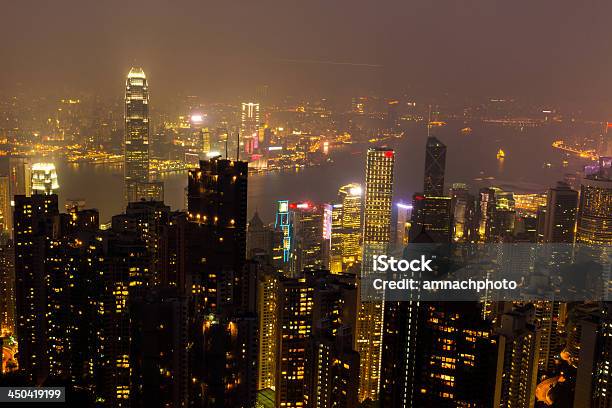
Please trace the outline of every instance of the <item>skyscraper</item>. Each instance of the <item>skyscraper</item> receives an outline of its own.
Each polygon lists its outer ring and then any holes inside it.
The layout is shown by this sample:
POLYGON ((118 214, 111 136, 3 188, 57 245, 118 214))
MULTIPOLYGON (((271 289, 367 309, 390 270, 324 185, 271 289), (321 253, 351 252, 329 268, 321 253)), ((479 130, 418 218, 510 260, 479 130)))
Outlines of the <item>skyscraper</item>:
MULTIPOLYGON (((394 168, 395 158, 395 151, 384 148, 369 148, 367 154, 366 165, 363 239, 362 276, 367 276, 372 273, 372 262, 373 256, 386 252, 390 240, 394 168)), ((365 301, 361 303, 358 318, 357 341, 357 348, 361 358, 360 375, 359 401, 369 398, 376 400, 379 389, 381 349, 382 343, 383 302, 365 301)))
POLYGON ((362 221, 361 217, 362 209, 362 189, 360 184, 355 183, 351 183, 340 187, 338 194, 338 200, 340 207, 339 229, 337 232, 337 238, 332 235, 332 239, 336 244, 336 249, 340 256, 342 267, 342 271, 346 271, 350 267, 361 259, 361 243, 362 221))
POLYGON ((327 271, 305 271, 303 276, 298 278, 284 278, 279 281, 278 314, 278 331, 276 367, 276 407, 305 407, 310 406, 324 408, 335 406, 347 408, 356 406, 357 396, 357 380, 359 357, 352 347, 357 303, 357 288, 354 276, 331 274, 327 271))
POLYGON ((281 265, 283 266, 283 270, 288 271, 289 269, 289 263, 292 244, 292 233, 291 214, 289 210, 289 202, 286 200, 281 200, 276 203, 277 212, 276 210, 275 229, 280 231, 282 235, 282 254, 281 265))
POLYGON ((478 240, 481 242, 488 242, 503 239, 513 233, 516 214, 514 197, 512 192, 508 192, 496 187, 484 188, 479 191, 478 212, 478 240))
POLYGON ((472 242, 476 239, 475 222, 476 211, 475 206, 475 200, 474 196, 470 194, 465 184, 455 183, 452 187, 450 195, 451 195, 451 202, 453 221, 453 230, 452 235, 453 241, 460 242, 472 242))
POLYGON ((450 242, 452 233, 452 222, 453 218, 451 212, 451 197, 435 196, 428 197, 418 193, 413 195, 413 208, 410 235, 411 240, 415 239, 418 235, 424 231, 436 242, 450 242))
POLYGON ((597 245, 610 245, 612 242, 612 181, 609 175, 609 168, 606 172, 606 170, 601 162, 598 171, 585 177, 582 182, 578 215, 577 234, 577 242, 586 244, 597 245))
POLYGON ((243 268, 246 255, 246 246, 247 180, 248 174, 247 163, 215 157, 205 161, 201 161, 198 169, 190 170, 187 190, 188 210, 188 220, 191 224, 190 233, 192 237, 187 244, 189 256, 187 268, 193 273, 194 284, 201 284, 207 309, 214 310, 220 301, 228 301, 226 295, 233 299, 232 294, 224 291, 232 292, 233 281, 232 276, 237 274, 243 268))
POLYGON ((241 105, 241 115, 240 138, 240 147, 244 149, 245 152, 251 153, 254 146, 252 145, 258 141, 258 128, 260 124, 260 104, 252 102, 243 102, 241 105))
POLYGON ((503 314, 501 318, 501 326, 499 330, 499 340, 496 383, 495 387, 494 406, 499 407, 503 406, 508 407, 526 408, 534 406, 541 335, 540 330, 533 323, 534 312, 532 304, 523 308, 503 314))
POLYGON ((48 325, 47 316, 48 301, 47 296, 47 271, 45 265, 46 257, 50 249, 50 240, 56 237, 59 227, 59 216, 57 195, 36 195, 29 197, 19 195, 15 197, 15 209, 14 213, 15 229, 15 257, 17 334, 19 341, 19 365, 35 383, 40 383, 45 380, 49 373, 48 341, 47 330, 48 325))
POLYGON ((257 291, 259 314, 259 349, 258 380, 258 391, 266 388, 274 390, 276 386, 277 354, 277 344, 279 340, 278 333, 279 328, 278 321, 279 281, 282 276, 269 268, 261 267, 258 278, 258 286, 257 291))
POLYGON ((15 332, 15 280, 14 257, 14 244, 9 240, 8 242, 0 244, 0 336, 15 332))
POLYGON ((544 237, 544 241, 548 243, 574 243, 576 216, 578 204, 578 192, 572 189, 565 182, 559 182, 556 187, 549 189, 547 200, 547 207, 545 215, 544 237))
POLYGON ((417 407, 446 407, 455 406, 490 407, 493 397, 493 385, 488 381, 495 371, 495 357, 496 345, 490 322, 482 319, 482 304, 473 302, 385 302, 385 326, 380 400, 381 406, 402 408, 417 407))
POLYGON ((217 156, 201 162, 199 168, 190 170, 187 190, 188 212, 187 216, 188 224, 185 238, 186 272, 191 290, 189 342, 194 344, 190 358, 190 392, 197 403, 214 407, 248 407, 254 404, 256 395, 257 355, 258 351, 257 292, 256 270, 246 264, 247 184, 248 170, 246 162, 223 159, 217 156))
POLYGON ((3 231, 12 235, 13 231, 13 213, 12 202, 16 195, 31 195, 32 182, 31 177, 32 164, 30 158, 14 156, 0 157, 0 210, 2 213, 2 219, 4 228, 3 231))
POLYGON ((126 83, 125 100, 124 172, 125 180, 126 198, 128 202, 134 202, 146 197, 142 193, 143 188, 139 185, 146 185, 149 181, 149 134, 150 130, 149 117, 149 95, 147 78, 142 68, 138 67, 132 67, 129 72, 126 83))
POLYGON ((288 204, 291 215, 292 228, 290 262, 290 271, 292 276, 297 277, 306 269, 316 270, 319 269, 329 269, 332 207, 328 204, 316 204, 309 202, 298 202, 288 204))
POLYGON ((32 166, 32 177, 31 181, 32 185, 32 192, 35 194, 57 194, 59 187, 58 179, 56 169, 54 163, 34 163, 32 166))
POLYGON ((425 161, 424 184, 424 188, 423 192, 425 196, 432 196, 439 197, 444 195, 444 184, 446 160, 446 146, 434 136, 430 136, 427 140, 425 161))
MULTIPOLYGON (((612 373, 609 368, 612 363, 612 304, 605 302, 595 308, 591 305, 592 310, 588 313, 583 310, 582 316, 576 316, 574 324, 576 329, 573 334, 579 337, 578 345, 577 366, 575 391, 574 396, 573 407, 609 407, 612 402, 612 394, 609 389, 612 381, 612 373)), ((586 305, 579 305, 577 309, 586 309, 586 305)))

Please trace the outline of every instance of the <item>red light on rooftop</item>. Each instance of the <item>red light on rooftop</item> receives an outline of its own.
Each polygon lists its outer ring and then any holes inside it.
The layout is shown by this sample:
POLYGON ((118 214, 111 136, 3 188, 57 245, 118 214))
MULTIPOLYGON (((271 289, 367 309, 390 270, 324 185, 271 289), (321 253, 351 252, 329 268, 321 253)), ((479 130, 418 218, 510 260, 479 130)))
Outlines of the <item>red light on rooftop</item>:
POLYGON ((426 198, 422 195, 418 195, 414 197, 416 201, 417 200, 420 201, 425 199, 426 198))
POLYGON ((392 158, 394 156, 394 152, 392 151, 385 151, 385 157, 390 158, 392 158))
POLYGON ((303 201, 305 202, 294 202, 289 204, 289 208, 291 209, 308 210, 314 209, 316 208, 312 202, 308 201, 303 201))

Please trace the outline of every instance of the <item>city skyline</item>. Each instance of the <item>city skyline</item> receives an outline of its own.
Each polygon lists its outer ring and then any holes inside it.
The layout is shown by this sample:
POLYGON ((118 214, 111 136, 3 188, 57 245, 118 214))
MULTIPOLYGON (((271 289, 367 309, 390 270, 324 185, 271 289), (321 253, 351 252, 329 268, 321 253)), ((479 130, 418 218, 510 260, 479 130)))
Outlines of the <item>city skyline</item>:
POLYGON ((0 30, 10 40, 0 45, 0 59, 7 61, 0 81, 0 402, 50 402, 78 408, 612 408, 612 101, 607 73, 612 67, 606 28, 612 6, 591 4, 577 9, 569 1, 533 3, 474 0, 466 3, 400 1, 382 5, 359 1, 255 4, 147 1, 95 3, 86 9, 75 0, 61 0, 51 5, 25 1, 8 6, 0 30))

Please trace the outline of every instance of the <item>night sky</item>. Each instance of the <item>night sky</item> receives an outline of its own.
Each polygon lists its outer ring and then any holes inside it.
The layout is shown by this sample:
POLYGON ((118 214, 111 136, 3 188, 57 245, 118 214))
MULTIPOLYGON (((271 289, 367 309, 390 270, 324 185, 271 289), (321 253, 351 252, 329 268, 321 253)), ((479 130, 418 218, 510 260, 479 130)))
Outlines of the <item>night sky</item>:
POLYGON ((162 97, 182 93, 203 95, 210 98, 232 98, 247 95, 258 84, 267 83, 275 95, 353 95, 360 92, 379 92, 394 96, 407 92, 416 95, 508 96, 527 97, 551 103, 575 103, 612 113, 612 1, 532 0, 454 0, 350 1, 340 0, 280 1, 185 1, 155 0, 143 1, 3 0, 0 11, 0 93, 12 93, 19 82, 24 90, 42 93, 87 92, 122 94, 123 79, 132 64, 142 65, 149 76, 153 94, 162 97))

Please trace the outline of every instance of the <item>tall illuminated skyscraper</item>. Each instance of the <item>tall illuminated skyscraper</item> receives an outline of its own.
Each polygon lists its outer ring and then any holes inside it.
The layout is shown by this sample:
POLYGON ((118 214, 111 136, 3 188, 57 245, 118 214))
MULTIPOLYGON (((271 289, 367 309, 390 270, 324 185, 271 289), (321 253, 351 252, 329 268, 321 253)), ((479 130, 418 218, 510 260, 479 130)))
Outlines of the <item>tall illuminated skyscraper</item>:
POLYGON ((12 235, 13 229, 13 200, 16 195, 23 195, 30 196, 32 184, 31 179, 32 165, 31 158, 15 156, 7 156, 0 159, 0 210, 2 213, 3 226, 2 231, 12 235))
POLYGON ((424 188, 423 192, 425 196, 433 196, 438 197, 443 196, 444 192, 445 165, 446 163, 446 146, 439 140, 435 137, 431 136, 427 138, 426 150, 424 180, 424 188))
POLYGON ((32 177, 31 181, 32 185, 32 192, 35 194, 57 194, 59 187, 57 174, 55 166, 53 163, 34 163, 32 166, 32 177))
POLYGON ((332 223, 332 263, 339 266, 340 271, 345 271, 352 265, 361 259, 361 248, 360 239, 361 235, 362 189, 361 185, 356 183, 351 183, 340 187, 338 194, 338 203, 333 206, 333 213, 336 218, 332 223))
MULTIPOLYGON (((372 273, 372 255, 384 253, 390 241, 393 186, 393 175, 395 155, 393 150, 382 148, 369 148, 367 154, 365 184, 365 191, 362 277, 372 273)), ((361 303, 358 319, 357 346, 361 358, 359 396, 360 401, 370 398, 376 400, 379 388, 382 338, 383 312, 383 303, 370 301, 361 303)))
POLYGON ((258 129, 260 122, 260 104, 252 102, 243 102, 241 106, 241 116, 240 139, 241 148, 248 152, 251 151, 252 143, 256 142, 258 138, 258 129))
POLYGON ((610 245, 612 242, 612 181, 602 159, 598 171, 585 177, 582 182, 578 215, 577 236, 577 242, 586 244, 597 245, 610 245))
POLYGON ((315 270, 322 269, 327 270, 329 267, 332 207, 328 204, 314 204, 310 202, 289 203, 289 209, 291 213, 291 233, 290 268, 291 276, 296 277, 300 275, 305 269, 315 270))
POLYGON ((125 97, 125 126, 124 171, 126 195, 127 202, 139 201, 143 196, 143 188, 139 185, 146 185, 149 181, 149 98, 147 78, 141 67, 132 67, 127 77, 125 97))

